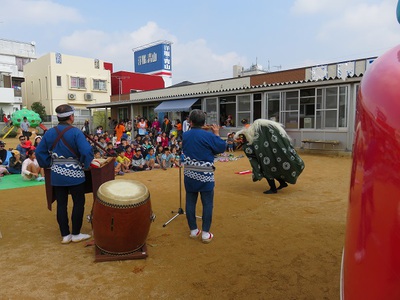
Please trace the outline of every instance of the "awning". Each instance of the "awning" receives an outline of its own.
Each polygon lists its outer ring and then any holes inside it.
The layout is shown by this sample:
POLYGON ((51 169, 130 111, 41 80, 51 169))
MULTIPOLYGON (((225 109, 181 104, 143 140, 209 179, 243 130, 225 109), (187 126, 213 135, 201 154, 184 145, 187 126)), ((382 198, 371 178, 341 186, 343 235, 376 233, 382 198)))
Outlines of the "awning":
POLYGON ((176 112, 189 111, 191 107, 199 98, 194 98, 190 99, 184 99, 176 100, 164 101, 155 108, 154 111, 158 113, 159 112, 176 112))

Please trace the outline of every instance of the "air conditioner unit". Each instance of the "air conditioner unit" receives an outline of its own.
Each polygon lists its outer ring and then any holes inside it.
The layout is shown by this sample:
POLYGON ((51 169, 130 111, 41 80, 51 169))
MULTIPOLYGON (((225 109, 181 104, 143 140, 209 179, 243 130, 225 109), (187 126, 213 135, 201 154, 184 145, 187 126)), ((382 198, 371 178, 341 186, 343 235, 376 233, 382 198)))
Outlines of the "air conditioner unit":
POLYGON ((68 96, 68 100, 76 100, 76 94, 72 93, 69 93, 68 96))
POLYGON ((93 94, 91 93, 85 93, 84 96, 84 100, 88 101, 92 101, 93 99, 93 94))

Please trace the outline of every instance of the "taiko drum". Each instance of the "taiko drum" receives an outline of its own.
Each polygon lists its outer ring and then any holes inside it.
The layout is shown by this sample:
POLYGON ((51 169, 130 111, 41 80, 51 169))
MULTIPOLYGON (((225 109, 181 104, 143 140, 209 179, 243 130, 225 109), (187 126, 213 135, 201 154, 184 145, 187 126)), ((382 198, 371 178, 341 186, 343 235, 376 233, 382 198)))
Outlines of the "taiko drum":
POLYGON ((144 245, 150 229, 150 225, 154 217, 151 207, 150 195, 146 186, 139 181, 131 180, 112 180, 102 184, 98 190, 93 207, 92 216, 92 221, 93 233, 96 246, 104 253, 120 255, 127 254, 137 251, 144 245))

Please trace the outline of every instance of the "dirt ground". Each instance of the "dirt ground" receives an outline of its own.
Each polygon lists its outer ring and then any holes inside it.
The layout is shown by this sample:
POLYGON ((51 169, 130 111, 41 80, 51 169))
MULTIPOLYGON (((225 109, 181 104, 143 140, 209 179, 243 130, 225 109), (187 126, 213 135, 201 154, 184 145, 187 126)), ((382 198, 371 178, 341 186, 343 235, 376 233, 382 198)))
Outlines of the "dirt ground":
MULTIPOLYGON (((217 162, 215 198, 213 222, 211 230, 216 238, 209 244, 203 244, 198 240, 190 239, 185 215, 180 215, 165 227, 162 226, 174 215, 170 211, 179 209, 179 169, 159 170, 128 174, 124 178, 139 180, 147 186, 150 192, 152 208, 156 216, 147 238, 148 254, 147 259, 104 262, 94 262, 95 247, 85 247, 84 242, 62 245, 55 214, 55 203, 51 212, 47 210, 44 186, 1 191, 0 206, 0 299, 223 299, 339 299, 340 266, 344 237, 351 164, 351 158, 301 153, 306 167, 296 185, 291 185, 274 195, 266 195, 261 192, 267 189, 267 181, 253 183, 250 175, 238 175, 233 172, 250 169, 250 165, 246 157, 230 162, 217 162)), ((85 216, 90 214, 93 203, 93 194, 87 194, 85 216)), ((91 224, 84 221, 82 232, 91 233, 91 224)), ((12 146, 13 140, 7 139, 7 148, 12 146)), ((182 191, 182 204, 184 208, 184 191, 182 191)), ((201 215, 201 205, 198 205, 198 215, 201 215)))

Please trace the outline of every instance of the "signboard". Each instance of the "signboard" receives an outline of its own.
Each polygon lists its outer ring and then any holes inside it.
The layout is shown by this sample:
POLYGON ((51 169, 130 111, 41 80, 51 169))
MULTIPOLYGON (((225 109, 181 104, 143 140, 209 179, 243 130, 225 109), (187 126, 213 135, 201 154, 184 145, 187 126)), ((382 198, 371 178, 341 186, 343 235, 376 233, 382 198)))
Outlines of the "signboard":
POLYGON ((311 72, 311 79, 314 81, 326 79, 328 78, 328 66, 326 65, 320 65, 322 66, 318 66, 312 67, 311 72))
POLYGON ((337 64, 337 77, 344 79, 350 76, 354 76, 355 68, 355 63, 354 61, 350 61, 350 62, 341 63, 337 64))
POLYGON ((138 50, 134 52, 134 66, 135 72, 139 73, 148 74, 152 74, 161 71, 164 75, 171 74, 172 69, 171 54, 171 43, 161 43, 142 49, 138 50))

